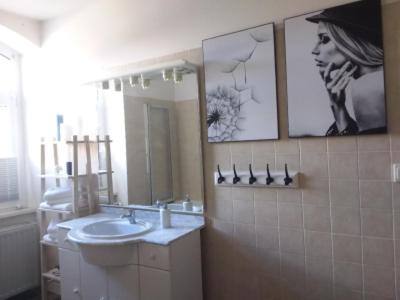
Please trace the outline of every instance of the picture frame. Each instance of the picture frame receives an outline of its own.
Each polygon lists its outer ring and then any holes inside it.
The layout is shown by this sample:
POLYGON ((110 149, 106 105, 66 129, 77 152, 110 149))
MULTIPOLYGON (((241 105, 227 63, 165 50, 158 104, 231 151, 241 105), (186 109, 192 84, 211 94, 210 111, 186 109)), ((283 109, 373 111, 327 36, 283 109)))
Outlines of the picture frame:
POLYGON ((205 88, 207 115, 208 139, 209 143, 240 141, 279 139, 278 112, 276 78, 275 47, 274 24, 270 23, 203 40, 203 54, 205 74, 205 88))
POLYGON ((293 138, 313 136, 317 137, 328 136, 360 135, 386 133, 387 125, 384 74, 384 62, 382 35, 381 5, 380 0, 368 0, 349 3, 302 15, 289 18, 284 20, 285 30, 285 40, 288 106, 289 136, 293 138))

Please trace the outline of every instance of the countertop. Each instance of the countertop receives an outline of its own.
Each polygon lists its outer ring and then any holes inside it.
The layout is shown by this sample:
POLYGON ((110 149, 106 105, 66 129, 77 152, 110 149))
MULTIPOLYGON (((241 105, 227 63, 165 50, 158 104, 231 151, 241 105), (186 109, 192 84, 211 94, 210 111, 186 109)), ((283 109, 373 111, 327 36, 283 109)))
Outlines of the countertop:
MULTIPOLYGON (((199 230, 205 227, 205 223, 204 216, 200 216, 177 214, 171 213, 171 228, 164 229, 160 227, 160 220, 158 212, 135 210, 136 214, 136 219, 139 220, 152 223, 153 227, 150 231, 137 237, 133 237, 126 239, 111 240, 85 239, 81 244, 93 244, 102 245, 100 244, 108 245, 113 244, 118 245, 130 243, 144 242, 161 245, 168 245, 174 241, 196 230, 199 230)), ((84 217, 71 220, 57 224, 59 228, 72 230, 81 227, 90 223, 104 219, 115 218, 119 218, 121 214, 120 211, 115 211, 119 213, 102 212, 84 217)))

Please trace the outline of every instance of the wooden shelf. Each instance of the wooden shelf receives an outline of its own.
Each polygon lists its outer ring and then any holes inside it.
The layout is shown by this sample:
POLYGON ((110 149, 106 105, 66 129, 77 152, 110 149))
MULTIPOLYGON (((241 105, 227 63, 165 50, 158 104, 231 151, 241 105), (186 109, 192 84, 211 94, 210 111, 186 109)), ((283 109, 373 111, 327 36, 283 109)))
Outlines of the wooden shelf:
POLYGON ((38 209, 39 211, 48 212, 58 213, 66 215, 72 215, 73 213, 72 211, 62 210, 53 209, 49 208, 43 208, 39 207, 38 209))
POLYGON ((48 279, 53 280, 59 282, 60 282, 60 270, 58 268, 54 268, 44 273, 42 273, 42 276, 48 279))
MULTIPOLYGON (((40 178, 46 178, 63 179, 73 179, 74 177, 74 175, 62 174, 51 173, 47 174, 42 174, 41 173, 40 178)), ((94 172, 93 174, 102 175, 108 174, 106 170, 99 170, 98 172, 94 172)), ((87 176, 87 174, 79 174, 78 177, 83 177, 87 176)), ((113 172, 114 171, 110 172, 113 173, 113 172)))

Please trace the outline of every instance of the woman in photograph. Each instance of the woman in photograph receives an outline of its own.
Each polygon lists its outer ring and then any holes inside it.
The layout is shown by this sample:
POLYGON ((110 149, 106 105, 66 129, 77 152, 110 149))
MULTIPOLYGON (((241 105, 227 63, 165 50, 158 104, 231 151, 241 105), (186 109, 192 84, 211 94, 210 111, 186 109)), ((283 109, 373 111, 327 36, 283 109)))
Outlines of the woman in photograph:
POLYGON ((318 41, 312 51, 320 74, 329 96, 330 105, 335 121, 326 132, 326 136, 377 133, 386 133, 386 119, 384 93, 383 57, 380 10, 380 1, 365 0, 324 10, 318 14, 305 19, 318 25, 318 41), (352 118, 345 104, 353 106, 354 118, 352 118))

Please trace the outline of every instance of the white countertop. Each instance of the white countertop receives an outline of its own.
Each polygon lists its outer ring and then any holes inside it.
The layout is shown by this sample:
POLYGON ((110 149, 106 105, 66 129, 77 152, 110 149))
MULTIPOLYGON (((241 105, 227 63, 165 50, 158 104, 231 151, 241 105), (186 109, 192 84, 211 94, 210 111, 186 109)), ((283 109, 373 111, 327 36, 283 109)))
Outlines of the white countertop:
MULTIPOLYGON (((175 214, 171 213, 171 228, 164 229, 160 227, 159 213, 157 212, 135 210, 137 220, 140 220, 152 223, 153 227, 150 231, 137 237, 132 237, 127 239, 111 240, 85 239, 84 244, 114 244, 118 245, 137 242, 143 242, 163 245, 167 245, 180 238, 196 230, 202 229, 205 225, 204 217, 202 216, 175 214)), ((71 220, 57 224, 58 228, 70 229, 74 229, 103 219, 118 218, 122 213, 108 213, 100 213, 91 215, 84 217, 71 220)))

